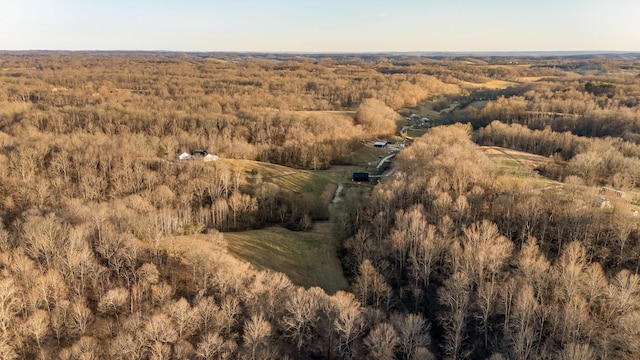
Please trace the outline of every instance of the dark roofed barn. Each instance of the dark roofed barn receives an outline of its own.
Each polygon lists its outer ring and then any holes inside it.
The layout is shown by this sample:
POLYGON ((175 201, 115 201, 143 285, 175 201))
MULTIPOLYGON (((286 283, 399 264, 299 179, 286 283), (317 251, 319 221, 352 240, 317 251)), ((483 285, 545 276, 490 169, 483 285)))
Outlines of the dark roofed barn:
POLYGON ((354 171, 352 180, 356 182, 368 182, 369 180, 369 173, 365 172, 355 172, 354 171))

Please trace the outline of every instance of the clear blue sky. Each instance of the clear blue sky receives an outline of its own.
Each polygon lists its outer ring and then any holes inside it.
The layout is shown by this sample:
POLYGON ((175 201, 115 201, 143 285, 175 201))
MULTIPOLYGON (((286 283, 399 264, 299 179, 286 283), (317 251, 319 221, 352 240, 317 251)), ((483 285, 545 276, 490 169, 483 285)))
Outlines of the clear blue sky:
POLYGON ((0 50, 162 50, 185 51, 291 51, 314 52, 415 51, 512 51, 607 50, 640 51, 640 0, 543 0, 533 1, 511 0, 450 0, 446 1, 424 0, 271 0, 186 0, 178 1, 156 0, 0 0, 0 50))

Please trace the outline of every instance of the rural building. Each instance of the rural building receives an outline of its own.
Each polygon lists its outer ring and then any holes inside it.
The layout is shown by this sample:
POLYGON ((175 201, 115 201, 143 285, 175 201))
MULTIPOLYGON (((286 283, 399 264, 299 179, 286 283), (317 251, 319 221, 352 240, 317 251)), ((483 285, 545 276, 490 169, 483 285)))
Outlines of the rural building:
POLYGON ((216 155, 210 154, 206 154, 208 155, 204 156, 203 161, 206 162, 215 161, 219 160, 219 157, 216 155))
POLYGON ((181 160, 190 160, 194 157, 191 154, 184 152, 177 157, 181 160))
POLYGON ((638 217, 638 211, 637 209, 633 209, 632 211, 631 209, 631 215, 634 217, 638 217))
POLYGON ((196 151, 192 151, 190 154, 186 152, 184 152, 177 157, 181 160, 194 160, 196 159, 201 160, 207 162, 220 160, 218 156, 213 154, 209 154, 207 150, 198 150, 196 151))
POLYGON ((365 172, 354 172, 353 174, 352 181, 359 182, 368 182, 369 180, 369 173, 365 172))
POLYGON ((387 146, 387 142, 385 141, 378 141, 374 143, 374 147, 383 148, 387 146))

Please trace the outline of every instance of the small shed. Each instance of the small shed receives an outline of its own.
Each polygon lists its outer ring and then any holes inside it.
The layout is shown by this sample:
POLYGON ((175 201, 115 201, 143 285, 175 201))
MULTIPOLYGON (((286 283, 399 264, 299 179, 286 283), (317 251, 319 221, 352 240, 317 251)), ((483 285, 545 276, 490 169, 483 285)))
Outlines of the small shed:
POLYGON ((383 148, 387 146, 387 142, 385 141, 378 141, 374 143, 374 147, 383 148))
POLYGON ((217 155, 211 154, 206 154, 208 155, 204 156, 203 161, 206 162, 215 161, 219 160, 219 157, 217 155))
POLYGON ((368 182, 369 180, 369 173, 365 172, 354 172, 353 175, 352 180, 356 182, 368 182))
POLYGON ((177 157, 181 160, 190 160, 194 157, 191 154, 184 152, 177 157))

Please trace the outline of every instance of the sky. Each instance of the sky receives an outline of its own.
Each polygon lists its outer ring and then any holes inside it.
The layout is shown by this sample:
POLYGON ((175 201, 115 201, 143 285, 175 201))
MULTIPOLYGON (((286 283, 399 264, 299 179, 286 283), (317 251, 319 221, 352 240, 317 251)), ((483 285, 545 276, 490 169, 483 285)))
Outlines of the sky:
POLYGON ((0 0, 0 50, 133 50, 299 52, 482 51, 640 51, 640 0, 539 0, 535 1, 507 0, 315 0, 179 0, 0 0))

